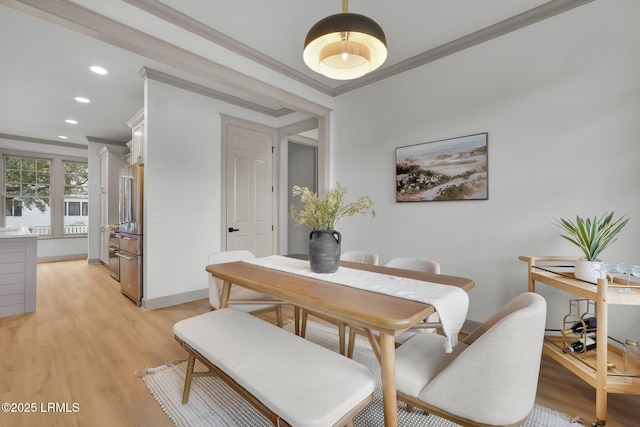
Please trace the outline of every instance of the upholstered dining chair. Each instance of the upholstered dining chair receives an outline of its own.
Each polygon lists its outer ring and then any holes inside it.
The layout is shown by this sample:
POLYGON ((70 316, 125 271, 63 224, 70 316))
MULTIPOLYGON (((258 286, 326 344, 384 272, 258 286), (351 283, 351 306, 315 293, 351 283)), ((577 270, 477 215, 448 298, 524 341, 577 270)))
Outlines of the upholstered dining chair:
MULTIPOLYGON (((282 306, 283 302, 239 286, 232 285, 228 303, 230 308, 255 314, 260 314, 271 311, 276 311, 277 326, 283 327, 282 306)), ((228 251, 223 251, 210 254, 208 258, 208 265, 232 262, 255 258, 254 254, 250 251, 246 250, 232 250, 228 251)), ((220 308, 220 297, 224 282, 220 279, 215 278, 209 274, 209 300, 212 311, 220 308)))
MULTIPOLYGON (((409 257, 394 257, 385 263, 386 267, 398 268, 403 269, 438 274, 442 273, 440 265, 437 261, 425 259, 421 259, 409 257)), ((396 342, 403 342, 414 334, 419 330, 431 332, 435 332, 440 321, 437 313, 434 313, 412 328, 413 332, 409 331, 397 337, 396 342)))
POLYGON ((518 426, 526 419, 533 407, 536 395, 546 317, 546 303, 543 297, 534 293, 523 293, 514 298, 488 320, 474 331, 450 353, 444 351, 445 337, 435 334, 417 334, 396 350, 396 383, 398 399, 406 404, 409 411, 416 407, 466 426, 518 426))
MULTIPOLYGON (((385 267, 397 268, 401 269, 431 273, 440 274, 440 265, 437 261, 407 257, 395 257, 385 263, 385 267)), ((424 332, 436 332, 436 329, 439 324, 439 317, 437 313, 434 313, 410 329, 401 334, 395 338, 396 343, 401 344, 417 333, 424 332)), ((349 329, 349 339, 347 349, 347 356, 352 358, 355 345, 355 337, 357 333, 365 335, 363 330, 350 326, 349 329)))
POLYGON ((408 257, 395 257, 386 262, 384 266, 388 267, 404 269, 439 274, 441 269, 439 263, 435 261, 408 257))
MULTIPOLYGON (((352 359, 352 351, 347 354, 346 339, 346 324, 323 315, 302 309, 301 312, 300 336, 304 338, 306 333, 306 326, 309 314, 325 321, 333 324, 338 327, 339 346, 340 354, 347 355, 352 359)), ((355 251, 348 251, 343 253, 342 252, 340 259, 343 261, 348 261, 374 265, 378 265, 379 257, 377 254, 371 252, 355 251)))
POLYGON ((378 254, 370 252, 358 251, 349 251, 342 253, 340 259, 344 261, 348 261, 361 263, 374 265, 378 265, 379 259, 378 254))

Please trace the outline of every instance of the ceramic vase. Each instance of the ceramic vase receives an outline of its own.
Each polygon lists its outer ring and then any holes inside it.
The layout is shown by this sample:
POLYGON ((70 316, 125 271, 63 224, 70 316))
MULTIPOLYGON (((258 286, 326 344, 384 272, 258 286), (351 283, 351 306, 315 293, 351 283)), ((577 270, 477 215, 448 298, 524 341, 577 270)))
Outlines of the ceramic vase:
POLYGON ((340 262, 341 246, 341 237, 340 233, 334 230, 315 230, 310 233, 309 250, 310 267, 313 272, 320 273, 332 273, 337 271, 340 262))
POLYGON ((599 271, 595 270, 592 265, 591 261, 585 259, 581 259, 576 261, 574 274, 576 278, 593 283, 597 283, 597 280, 599 276, 599 271))

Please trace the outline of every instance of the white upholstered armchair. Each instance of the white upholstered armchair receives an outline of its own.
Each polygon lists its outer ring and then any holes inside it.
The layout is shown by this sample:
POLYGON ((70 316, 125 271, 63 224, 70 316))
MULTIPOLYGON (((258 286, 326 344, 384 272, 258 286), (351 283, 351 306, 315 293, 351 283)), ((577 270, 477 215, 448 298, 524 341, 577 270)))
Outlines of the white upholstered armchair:
POLYGON ((378 254, 370 252, 358 251, 348 251, 341 254, 340 260, 345 261, 355 262, 373 265, 378 265, 379 259, 378 254))
POLYGON ((546 316, 546 302, 539 294, 525 293, 514 298, 497 313, 472 333, 449 354, 444 351, 444 337, 434 334, 418 334, 399 347, 396 352, 396 375, 398 399, 407 404, 407 409, 411 411, 414 406, 466 426, 503 426, 520 425, 529 414, 535 402, 546 316))
MULTIPOLYGON (((408 257, 396 257, 389 260, 385 265, 387 267, 398 268, 408 270, 418 271, 436 274, 441 274, 441 269, 440 264, 434 260, 421 259, 408 257)), ((414 335, 415 335, 416 331, 429 332, 436 332, 440 322, 438 313, 433 313, 421 322, 417 324, 409 330, 395 338, 397 343, 402 343, 414 335)))
POLYGON ((408 257, 396 257, 389 260, 385 265, 387 267, 397 268, 409 270, 420 271, 437 274, 440 274, 441 269, 439 263, 433 260, 420 259, 408 257))
MULTIPOLYGON (((281 307, 283 303, 268 296, 260 294, 251 290, 237 286, 232 286, 229 298, 229 307, 238 310, 258 314, 270 311, 276 311, 277 325, 281 327, 283 326, 282 312, 281 307)), ((232 262, 255 258, 255 256, 251 251, 245 250, 230 250, 210 254, 208 260, 208 265, 232 262)), ((209 299, 212 310, 219 309, 220 305, 220 296, 223 285, 223 281, 214 277, 209 274, 209 299)))
MULTIPOLYGON (((396 257, 389 260, 384 266, 387 267, 438 274, 440 274, 440 264, 433 260, 429 260, 406 257, 396 257)), ((396 344, 402 344, 416 334, 422 332, 436 332, 437 328, 440 324, 439 315, 434 313, 415 325, 410 329, 395 337, 396 344)), ((366 336, 362 329, 351 326, 349 328, 349 339, 347 349, 347 356, 352 359, 355 343, 355 337, 357 333, 366 336)))

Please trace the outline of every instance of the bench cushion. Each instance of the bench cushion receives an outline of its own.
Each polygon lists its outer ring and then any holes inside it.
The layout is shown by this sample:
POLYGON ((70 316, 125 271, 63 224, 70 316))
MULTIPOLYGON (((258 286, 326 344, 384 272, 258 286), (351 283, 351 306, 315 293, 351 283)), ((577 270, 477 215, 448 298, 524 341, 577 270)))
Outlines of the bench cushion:
POLYGON ((346 414, 373 393, 375 386, 374 376, 369 369, 349 359, 248 314, 230 309, 221 309, 183 320, 174 325, 174 334, 223 371, 275 413, 293 426, 310 427, 332 426, 346 414))

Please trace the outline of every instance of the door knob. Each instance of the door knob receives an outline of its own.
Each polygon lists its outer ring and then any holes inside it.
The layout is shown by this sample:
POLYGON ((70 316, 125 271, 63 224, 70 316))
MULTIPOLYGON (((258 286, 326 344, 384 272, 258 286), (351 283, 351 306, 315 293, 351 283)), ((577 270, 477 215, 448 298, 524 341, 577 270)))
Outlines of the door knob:
POLYGON ((240 231, 239 229, 231 227, 229 227, 228 230, 230 232, 240 231))

